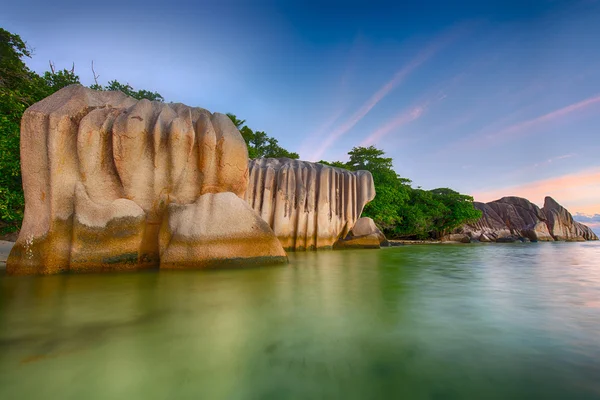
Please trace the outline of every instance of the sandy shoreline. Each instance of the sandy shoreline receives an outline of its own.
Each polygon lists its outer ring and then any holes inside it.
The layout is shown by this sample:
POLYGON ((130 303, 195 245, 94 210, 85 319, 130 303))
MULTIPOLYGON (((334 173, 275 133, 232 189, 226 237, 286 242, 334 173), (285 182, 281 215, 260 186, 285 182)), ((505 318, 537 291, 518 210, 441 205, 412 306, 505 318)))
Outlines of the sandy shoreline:
POLYGON ((443 241, 435 240, 404 240, 388 239, 388 240, 392 245, 393 246, 412 244, 441 244, 442 242, 443 241))

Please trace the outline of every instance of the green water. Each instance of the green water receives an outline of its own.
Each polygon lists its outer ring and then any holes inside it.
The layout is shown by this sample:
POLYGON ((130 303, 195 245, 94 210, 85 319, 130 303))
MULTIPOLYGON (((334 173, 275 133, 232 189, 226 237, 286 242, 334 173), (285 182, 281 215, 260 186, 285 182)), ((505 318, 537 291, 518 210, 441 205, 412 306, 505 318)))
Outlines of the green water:
POLYGON ((0 399, 325 399, 337 398, 474 399, 600 399, 600 243, 557 243, 406 246, 392 249, 291 254, 289 266, 212 272, 196 271, 38 277, 0 277, 0 399))

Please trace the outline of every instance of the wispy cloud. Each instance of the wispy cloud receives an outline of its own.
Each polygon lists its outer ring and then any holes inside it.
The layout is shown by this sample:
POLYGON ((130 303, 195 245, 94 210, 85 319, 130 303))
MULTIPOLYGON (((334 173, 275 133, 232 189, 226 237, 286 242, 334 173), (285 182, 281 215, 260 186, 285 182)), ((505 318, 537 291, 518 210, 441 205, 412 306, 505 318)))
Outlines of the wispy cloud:
POLYGON ((299 153, 304 159, 306 154, 310 154, 317 146, 323 136, 330 132, 333 126, 340 118, 346 110, 346 101, 348 92, 351 88, 351 78, 355 72, 356 66, 364 47, 364 38, 359 32, 355 37, 348 54, 347 61, 345 62, 343 72, 338 82, 331 104, 335 105, 334 112, 329 115, 326 120, 310 133, 306 135, 299 149, 299 153))
MULTIPOLYGON (((331 114, 331 116, 305 139, 302 144, 299 150, 299 155, 304 155, 311 152, 316 145, 316 141, 328 132, 334 124, 342 115, 344 111, 344 107, 338 107, 335 112, 331 114)), ((317 158, 312 161, 319 161, 317 158)))
POLYGON ((425 105, 413 107, 408 110, 401 113, 398 116, 374 131, 361 142, 359 146, 368 146, 375 143, 383 137, 393 131, 421 117, 427 107, 426 103, 425 105))
POLYGON ((321 144, 319 148, 315 150, 310 159, 314 161, 320 159, 325 152, 336 140, 349 131, 361 120, 383 99, 394 89, 405 80, 407 76, 432 57, 441 49, 464 33, 465 27, 461 25, 459 28, 455 28, 439 37, 422 50, 407 64, 395 73, 393 77, 381 87, 357 110, 344 122, 332 131, 328 135, 321 144))
POLYGON ((497 132, 494 134, 486 136, 489 138, 496 137, 508 138, 511 135, 522 132, 525 128, 529 128, 555 120, 565 116, 571 113, 587 107, 596 103, 600 103, 600 95, 598 95, 581 101, 551 112, 535 118, 515 124, 497 132))
POLYGON ((520 122, 486 135, 479 136, 480 138, 477 142, 477 146, 487 145, 504 140, 508 140, 517 134, 521 135, 525 132, 532 132, 534 127, 558 120, 572 113, 586 108, 595 104, 600 104, 600 95, 598 95, 553 111, 535 118, 520 122))
POLYGON ((567 154, 551 158, 548 159, 542 162, 537 163, 533 164, 532 168, 538 168, 541 166, 546 166, 560 160, 567 159, 572 157, 576 155, 575 153, 571 153, 567 154))
POLYGON ((425 114, 436 104, 443 101, 448 97, 448 93, 452 91, 461 81, 465 74, 459 74, 448 81, 437 86, 423 95, 412 105, 402 110, 393 118, 367 135, 359 145, 366 146, 376 143, 386 136, 396 131, 402 127, 420 118, 425 114))
POLYGON ((573 113, 587 108, 591 106, 600 104, 600 95, 594 96, 534 118, 509 125, 503 128, 496 128, 501 121, 507 121, 522 113, 524 109, 519 109, 489 126, 479 130, 442 148, 436 152, 439 154, 444 154, 449 153, 458 149, 480 149, 491 146, 495 144, 513 139, 517 135, 522 136, 528 134, 532 135, 535 131, 534 128, 556 121, 573 113))
POLYGON ((597 203, 600 198, 600 166, 547 179, 530 182, 525 184, 472 193, 476 201, 488 202, 506 196, 517 196, 526 198, 535 203, 541 203, 545 196, 551 196, 566 207, 573 212, 595 212, 600 213, 600 204, 597 203))

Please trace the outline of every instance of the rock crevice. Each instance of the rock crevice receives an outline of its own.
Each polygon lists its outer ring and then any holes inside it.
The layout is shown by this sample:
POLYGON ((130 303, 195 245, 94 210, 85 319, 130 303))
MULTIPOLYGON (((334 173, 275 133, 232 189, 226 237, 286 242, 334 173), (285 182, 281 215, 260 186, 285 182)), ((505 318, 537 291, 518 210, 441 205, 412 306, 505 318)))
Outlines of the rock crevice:
POLYGON ((360 216, 365 205, 374 198, 375 192, 372 174, 367 171, 358 171, 354 172, 321 164, 283 158, 259 158, 249 162, 249 183, 245 198, 252 208, 269 224, 286 250, 306 250, 332 247, 337 240, 346 236, 360 216))

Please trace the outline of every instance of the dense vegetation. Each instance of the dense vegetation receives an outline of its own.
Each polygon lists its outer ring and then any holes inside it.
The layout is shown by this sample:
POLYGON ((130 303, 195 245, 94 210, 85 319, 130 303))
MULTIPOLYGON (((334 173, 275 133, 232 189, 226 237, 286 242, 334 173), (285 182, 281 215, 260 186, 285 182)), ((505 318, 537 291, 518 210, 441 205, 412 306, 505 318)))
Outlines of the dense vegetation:
MULTIPOLYGON (((472 198, 446 188, 426 190, 412 188, 410 180, 399 176, 393 169, 392 158, 386 158, 384 152, 372 146, 353 148, 349 153, 349 162, 320 162, 326 164, 351 170, 368 170, 373 174, 377 196, 364 210, 364 215, 373 218, 389 238, 425 238, 438 237, 465 223, 480 218, 480 212, 473 207, 472 198)), ((56 71, 52 63, 49 70, 40 76, 26 66, 24 60, 31 56, 31 51, 20 37, 0 28, 0 234, 18 229, 23 217, 24 200, 22 188, 19 153, 19 128, 22 115, 26 108, 66 86, 80 81, 73 68, 56 71)), ((247 145, 250 158, 267 157, 278 157, 299 158, 298 154, 282 148, 276 139, 268 136, 265 132, 252 130, 233 114, 227 114, 240 131, 247 145)), ((137 99, 165 101, 159 93, 146 90, 136 90, 129 85, 112 79, 106 86, 99 85, 94 71, 95 83, 89 87, 98 90, 118 90, 137 99)))
POLYGON ((23 217, 24 201, 21 180, 19 152, 19 127, 22 114, 27 107, 49 95, 65 85, 78 82, 72 70, 64 70, 56 72, 46 72, 42 77, 30 70, 25 64, 23 59, 31 56, 31 52, 20 37, 0 28, 0 222, 0 229, 4 231, 17 229, 23 217))
POLYGON ((441 188, 430 190, 416 189, 411 187, 411 180, 401 177, 393 170, 392 159, 384 157, 385 153, 379 149, 371 147, 355 147, 349 153, 349 162, 333 162, 319 161, 322 163, 351 170, 369 170, 373 176, 377 195, 373 201, 366 206, 363 212, 363 216, 371 217, 382 229, 388 238, 414 238, 419 239, 438 238, 468 222, 475 221, 481 217, 481 212, 473 207, 473 198, 447 188, 441 188))
POLYGON ((263 131, 254 131, 245 125, 245 120, 238 119, 234 114, 228 113, 228 116, 241 133, 248 147, 249 157, 253 159, 262 157, 269 158, 278 158, 285 157, 294 159, 298 159, 299 155, 295 152, 291 152, 279 146, 277 139, 270 137, 263 131))

